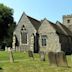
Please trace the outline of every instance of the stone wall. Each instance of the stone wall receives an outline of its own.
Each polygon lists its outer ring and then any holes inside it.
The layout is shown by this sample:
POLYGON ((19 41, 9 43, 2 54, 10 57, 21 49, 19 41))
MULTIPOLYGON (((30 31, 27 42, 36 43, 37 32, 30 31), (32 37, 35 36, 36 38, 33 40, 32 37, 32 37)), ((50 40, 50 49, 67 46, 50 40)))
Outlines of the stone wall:
POLYGON ((27 14, 23 14, 16 28, 14 32, 15 33, 19 43, 19 47, 18 47, 20 51, 28 50, 30 47, 31 42, 30 44, 31 41, 31 35, 36 32, 36 31, 32 24, 29 20, 27 16, 25 15, 27 14), (21 35, 20 37, 21 33, 21 27, 24 25, 27 31, 28 35, 28 43, 25 45, 21 43, 21 35))
POLYGON ((59 37, 56 33, 56 31, 46 19, 42 22, 42 23, 39 29, 39 38, 40 50, 43 50, 47 52, 54 51, 52 52, 57 52, 61 51, 61 46, 59 42, 59 37), (46 46, 42 46, 41 39, 41 35, 47 35, 47 45, 46 46))

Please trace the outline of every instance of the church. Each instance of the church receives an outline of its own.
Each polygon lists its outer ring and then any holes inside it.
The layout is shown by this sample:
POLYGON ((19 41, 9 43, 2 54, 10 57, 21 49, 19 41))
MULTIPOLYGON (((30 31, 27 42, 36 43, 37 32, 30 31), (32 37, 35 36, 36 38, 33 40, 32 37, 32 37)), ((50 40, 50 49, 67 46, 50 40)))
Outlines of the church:
POLYGON ((34 53, 38 53, 39 51, 52 52, 58 52, 63 51, 67 54, 68 54, 72 53, 72 15, 64 15, 63 18, 63 23, 61 23, 58 21, 55 23, 54 23, 50 21, 45 18, 44 19, 40 21, 34 18, 29 16, 23 12, 23 13, 13 33, 13 36, 12 49, 16 51, 26 51, 30 50, 34 52, 34 53))

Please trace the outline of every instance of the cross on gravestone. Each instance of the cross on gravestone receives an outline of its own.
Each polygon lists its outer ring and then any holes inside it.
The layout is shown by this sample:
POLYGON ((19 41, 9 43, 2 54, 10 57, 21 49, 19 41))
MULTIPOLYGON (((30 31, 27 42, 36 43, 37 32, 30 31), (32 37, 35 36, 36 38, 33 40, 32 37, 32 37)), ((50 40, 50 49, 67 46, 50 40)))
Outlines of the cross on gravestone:
POLYGON ((68 66, 66 57, 64 52, 57 52, 56 54, 56 58, 57 66, 68 66))
POLYGON ((29 58, 30 57, 32 57, 34 60, 33 52, 32 51, 28 51, 29 58))
POLYGON ((48 57, 50 65, 57 65, 56 60, 56 56, 55 52, 49 52, 48 55, 48 57))
POLYGON ((41 61, 45 61, 45 52, 44 51, 40 51, 40 59, 41 61))

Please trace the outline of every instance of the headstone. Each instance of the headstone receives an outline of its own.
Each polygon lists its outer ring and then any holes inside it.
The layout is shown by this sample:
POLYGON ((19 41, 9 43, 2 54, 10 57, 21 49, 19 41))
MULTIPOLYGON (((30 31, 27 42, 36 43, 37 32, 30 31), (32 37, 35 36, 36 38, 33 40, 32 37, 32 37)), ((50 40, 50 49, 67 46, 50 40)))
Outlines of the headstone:
POLYGON ((16 43, 16 38, 15 33, 14 31, 13 37, 12 48, 14 52, 16 49, 15 45, 16 43))
POLYGON ((5 51, 8 51, 8 49, 6 45, 5 47, 5 51))
POLYGON ((6 48, 9 50, 7 51, 11 51, 11 47, 6 48))
POLYGON ((33 52, 29 50, 28 53, 29 57, 32 57, 34 60, 33 52))
POLYGON ((50 65, 57 65, 56 60, 56 56, 55 52, 49 52, 48 55, 48 57, 50 65))
POLYGON ((64 52, 57 52, 56 55, 57 66, 68 66, 67 63, 66 57, 64 52))
POLYGON ((13 54, 12 51, 9 51, 9 56, 11 64, 12 63, 14 62, 13 54))
POLYGON ((44 51, 40 51, 40 59, 41 61, 45 61, 45 52, 44 51))

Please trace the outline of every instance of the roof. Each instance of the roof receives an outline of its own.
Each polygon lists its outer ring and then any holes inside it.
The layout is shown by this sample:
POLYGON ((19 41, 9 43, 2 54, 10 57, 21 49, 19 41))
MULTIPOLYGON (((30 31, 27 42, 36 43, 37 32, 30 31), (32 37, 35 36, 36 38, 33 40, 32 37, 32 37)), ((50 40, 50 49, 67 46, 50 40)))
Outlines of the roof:
POLYGON ((27 16, 29 20, 30 20, 32 24, 35 28, 37 30, 38 30, 41 24, 41 22, 29 16, 27 16))
POLYGON ((65 26, 62 24, 60 24, 62 28, 63 28, 66 33, 66 35, 72 36, 72 32, 65 26))
POLYGON ((72 36, 72 32, 65 26, 58 21, 55 23, 57 24, 53 23, 45 18, 45 19, 40 21, 33 18, 27 15, 23 12, 23 13, 18 23, 19 23, 21 19, 23 16, 24 15, 28 16, 27 17, 30 21, 36 30, 38 30, 43 21, 46 19, 56 31, 59 35, 60 34, 72 36))
POLYGON ((40 21, 29 16, 24 13, 26 12, 23 12, 18 22, 14 31, 15 31, 17 27, 19 24, 18 24, 21 20, 24 15, 28 16, 27 17, 30 21, 36 30, 38 30, 41 24, 41 22, 40 21))
POLYGON ((62 35, 72 36, 72 32, 65 26, 58 21, 57 20, 56 24, 54 24, 50 22, 50 23, 55 29, 58 34, 64 34, 62 35))
POLYGON ((48 22, 52 25, 50 26, 54 26, 53 27, 56 31, 57 33, 61 34, 65 34, 62 30, 58 25, 51 22, 48 22))

